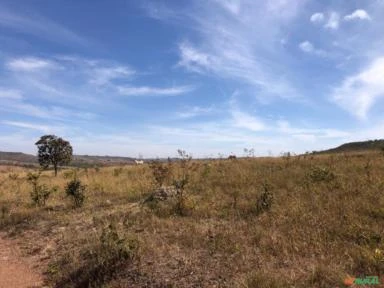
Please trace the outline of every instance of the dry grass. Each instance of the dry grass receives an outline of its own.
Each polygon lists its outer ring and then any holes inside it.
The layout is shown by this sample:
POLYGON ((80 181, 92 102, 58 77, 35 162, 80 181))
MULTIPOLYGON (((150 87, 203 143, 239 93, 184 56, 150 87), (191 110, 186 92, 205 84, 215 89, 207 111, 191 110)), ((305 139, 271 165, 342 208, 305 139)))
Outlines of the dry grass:
MULTIPOLYGON (((188 164, 189 182, 186 187, 183 205, 185 212, 180 216, 177 209, 178 199, 140 205, 156 184, 148 165, 76 170, 77 178, 87 185, 85 206, 75 209, 63 190, 73 176, 71 170, 62 171, 56 179, 51 171, 43 172, 40 182, 50 187, 58 186, 58 191, 51 195, 45 207, 34 207, 29 196, 31 188, 26 179, 28 170, 15 167, 0 167, 0 229, 17 238, 25 253, 40 256, 42 269, 45 273, 48 285, 60 287, 184 287, 341 287, 345 276, 371 275, 384 276, 384 242, 384 156, 377 153, 311 156, 204 161, 193 161, 188 164)), ((170 186, 173 176, 180 174, 180 165, 174 162, 165 184, 170 186)))

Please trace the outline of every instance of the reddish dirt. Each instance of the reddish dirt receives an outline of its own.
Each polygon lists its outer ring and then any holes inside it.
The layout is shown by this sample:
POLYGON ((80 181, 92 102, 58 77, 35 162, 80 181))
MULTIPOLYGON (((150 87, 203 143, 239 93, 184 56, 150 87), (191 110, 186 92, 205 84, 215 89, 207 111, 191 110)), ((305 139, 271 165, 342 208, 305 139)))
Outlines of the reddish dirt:
POLYGON ((32 263, 26 258, 22 257, 20 251, 15 243, 11 240, 7 239, 2 235, 0 233, 0 288, 23 288, 42 287, 43 283, 41 275, 32 268, 32 263))

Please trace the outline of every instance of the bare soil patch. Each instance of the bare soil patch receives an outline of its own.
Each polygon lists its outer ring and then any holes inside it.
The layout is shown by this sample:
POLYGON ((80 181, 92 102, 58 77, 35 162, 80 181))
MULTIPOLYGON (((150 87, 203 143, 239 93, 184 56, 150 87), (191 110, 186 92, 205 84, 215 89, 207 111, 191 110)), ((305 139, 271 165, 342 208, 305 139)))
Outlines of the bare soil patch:
POLYGON ((22 257, 19 249, 14 241, 6 238, 4 234, 0 234, 0 288, 7 288, 11 287, 16 288, 23 288, 42 287, 43 283, 41 275, 34 269, 32 261, 29 259, 22 257))

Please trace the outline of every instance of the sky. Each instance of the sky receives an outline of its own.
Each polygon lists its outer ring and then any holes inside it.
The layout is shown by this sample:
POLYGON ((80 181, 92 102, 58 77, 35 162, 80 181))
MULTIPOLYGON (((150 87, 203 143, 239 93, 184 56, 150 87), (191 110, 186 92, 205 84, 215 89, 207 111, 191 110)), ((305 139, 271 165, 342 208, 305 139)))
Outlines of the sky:
POLYGON ((262 0, 185 0, 153 1, 115 0, 111 1, 75 0, 25 0, 13 1, 0 0, 0 151, 15 151, 36 154, 35 142, 44 134, 54 134, 71 142, 75 154, 157 157, 176 156, 178 148, 185 150, 195 157, 214 157, 232 154, 244 155, 244 148, 254 149, 256 156, 279 155, 284 152, 299 153, 330 148, 348 142, 384 138, 384 0, 262 0))

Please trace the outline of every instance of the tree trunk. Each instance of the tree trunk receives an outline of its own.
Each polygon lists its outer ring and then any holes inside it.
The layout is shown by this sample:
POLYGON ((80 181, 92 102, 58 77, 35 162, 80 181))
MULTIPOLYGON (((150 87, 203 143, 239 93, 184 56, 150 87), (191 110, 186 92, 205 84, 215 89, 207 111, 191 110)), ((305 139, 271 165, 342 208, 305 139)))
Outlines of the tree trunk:
POLYGON ((55 178, 57 175, 57 171, 58 169, 57 164, 54 164, 54 166, 55 178))

